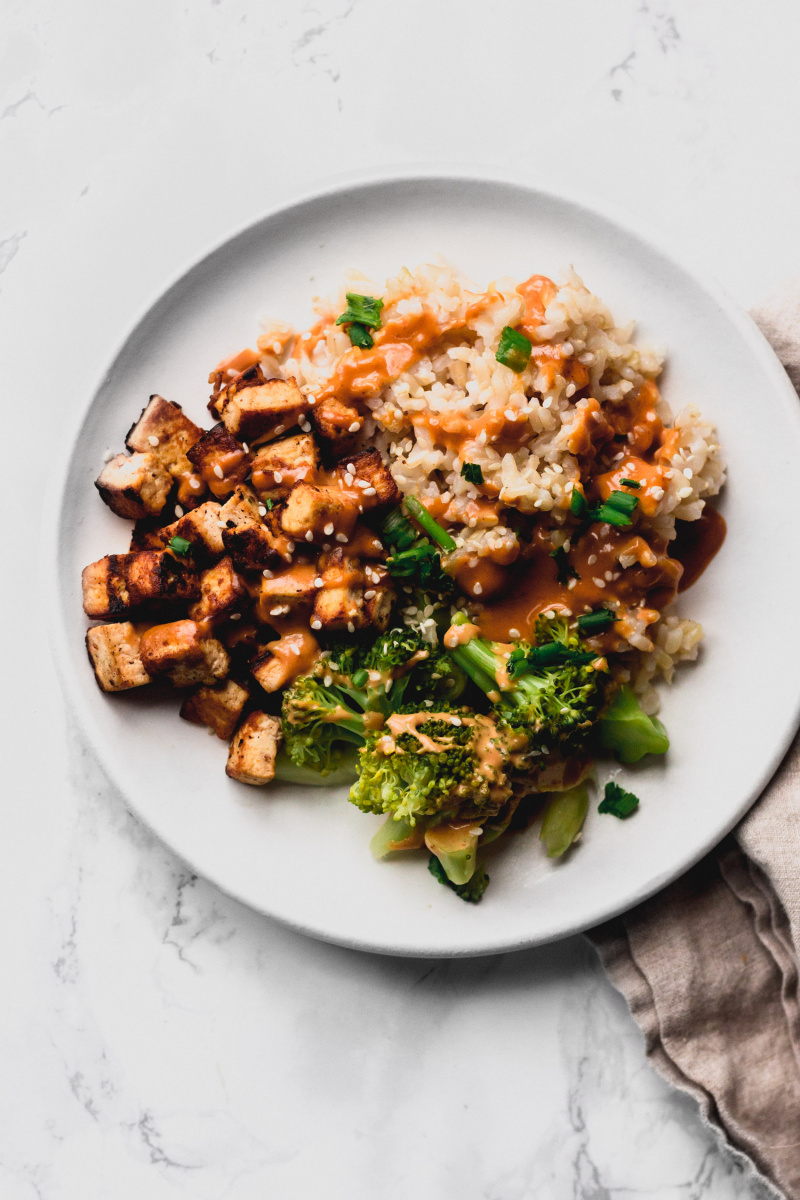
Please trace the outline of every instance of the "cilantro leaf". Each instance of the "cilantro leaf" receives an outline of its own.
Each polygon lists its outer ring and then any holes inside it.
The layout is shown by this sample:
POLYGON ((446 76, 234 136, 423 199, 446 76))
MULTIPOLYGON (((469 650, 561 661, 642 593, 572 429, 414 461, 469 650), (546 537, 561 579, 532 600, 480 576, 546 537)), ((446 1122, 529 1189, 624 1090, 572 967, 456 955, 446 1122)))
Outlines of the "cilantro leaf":
POLYGON ((381 310, 383 306, 383 299, 360 294, 348 292, 346 298, 348 305, 345 311, 336 319, 336 325, 340 325, 354 322, 366 328, 381 328, 381 310))
POLYGON ((633 813, 638 807, 640 802, 638 797, 632 793, 625 790, 612 781, 605 784, 604 798, 598 806, 598 813, 608 813, 620 819, 624 819, 633 813))
POLYGON ((170 549, 176 554, 180 556, 185 556, 191 552, 192 544, 188 539, 178 536, 173 536, 167 544, 170 549))
POLYGON ((363 349, 371 349, 374 345, 374 340, 367 327, 361 323, 351 322, 347 327, 347 332, 352 345, 356 346, 363 349))
POLYGON ((480 465, 472 463, 464 462, 460 474, 468 482, 474 484, 481 484, 485 481, 480 465))
POLYGON ((550 552, 550 557, 554 559, 557 569, 557 582, 562 585, 566 585, 571 577, 579 581, 580 577, 570 564, 564 547, 561 546, 550 552))

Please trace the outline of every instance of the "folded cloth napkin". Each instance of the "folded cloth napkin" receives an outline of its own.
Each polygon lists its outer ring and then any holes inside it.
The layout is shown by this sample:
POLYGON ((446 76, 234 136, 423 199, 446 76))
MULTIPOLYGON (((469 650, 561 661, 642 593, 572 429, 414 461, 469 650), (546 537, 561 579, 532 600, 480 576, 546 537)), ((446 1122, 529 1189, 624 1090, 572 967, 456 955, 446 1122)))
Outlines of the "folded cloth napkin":
MULTIPOLYGON (((719 1131, 733 1148, 748 1157, 761 1175, 790 1200, 800 1200, 800 997, 798 987, 798 951, 800 947, 800 734, 759 801, 730 836, 683 878, 635 909, 589 933, 613 984, 622 992, 645 1035, 646 1051, 655 1068, 673 1085, 697 1098, 704 1119, 719 1131)), ((800 283, 797 279, 752 313, 800 393, 800 283)))

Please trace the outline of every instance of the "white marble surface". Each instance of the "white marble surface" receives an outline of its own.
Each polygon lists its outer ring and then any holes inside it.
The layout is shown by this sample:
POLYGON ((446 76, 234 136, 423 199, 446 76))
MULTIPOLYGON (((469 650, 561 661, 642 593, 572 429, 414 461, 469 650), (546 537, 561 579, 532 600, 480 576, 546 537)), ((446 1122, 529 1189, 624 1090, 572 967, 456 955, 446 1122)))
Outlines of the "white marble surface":
POLYGON ((138 1200, 294 1198, 484 1200, 717 1200, 761 1197, 761 1187, 702 1128, 693 1104, 669 1091, 646 1066, 641 1036, 582 939, 511 957, 452 963, 402 961, 363 956, 304 940, 245 910, 190 874, 139 826, 101 774, 59 695, 47 648, 48 600, 34 584, 46 462, 61 453, 60 436, 137 312, 202 249, 280 200, 340 173, 396 163, 510 167, 622 202, 690 245, 745 305, 800 267, 797 24, 794 0, 730 4, 722 0, 460 0, 197 1, 5 0, 0 56, 0 316, 5 404, 5 492, 12 511, 4 539, 3 823, 0 850, 2 985, 0 1000, 0 1195, 5 1200, 138 1200))

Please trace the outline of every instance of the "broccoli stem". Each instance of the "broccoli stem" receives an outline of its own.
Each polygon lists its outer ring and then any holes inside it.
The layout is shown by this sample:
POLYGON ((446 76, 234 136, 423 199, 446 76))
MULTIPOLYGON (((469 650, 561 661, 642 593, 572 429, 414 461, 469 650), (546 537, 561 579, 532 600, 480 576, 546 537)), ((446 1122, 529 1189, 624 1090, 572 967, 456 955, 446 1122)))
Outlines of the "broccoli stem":
POLYGON ((397 819, 391 814, 370 841, 370 849, 375 859, 380 859, 393 852, 418 849, 424 844, 424 835, 425 821, 418 821, 414 826, 404 818, 397 819))
POLYGON ((311 768, 299 766, 292 762, 283 749, 277 755, 275 766, 275 778, 280 781, 300 785, 318 787, 327 787, 352 784, 357 777, 357 750, 347 754, 347 759, 336 769, 324 776, 311 768))
POLYGON ((548 858, 561 857, 573 843, 582 829, 589 808, 588 786, 583 782, 570 789, 555 794, 546 808, 539 839, 543 842, 548 858))
POLYGON ((451 883, 458 885, 466 884, 474 873, 477 863, 477 850, 481 829, 478 824, 467 824, 451 825, 443 824, 430 827, 425 832, 425 844, 438 860, 451 883))
POLYGON ((412 517, 432 539, 435 543, 448 552, 456 549, 456 544, 453 538, 435 520, 428 512, 422 503, 413 496, 407 496, 404 502, 406 510, 412 517))
POLYGON ((669 749, 669 739, 662 723, 656 719, 648 717, 641 708, 635 695, 628 686, 623 685, 599 721, 599 743, 602 748, 614 751, 621 762, 628 764, 637 762, 647 754, 663 754, 669 749))

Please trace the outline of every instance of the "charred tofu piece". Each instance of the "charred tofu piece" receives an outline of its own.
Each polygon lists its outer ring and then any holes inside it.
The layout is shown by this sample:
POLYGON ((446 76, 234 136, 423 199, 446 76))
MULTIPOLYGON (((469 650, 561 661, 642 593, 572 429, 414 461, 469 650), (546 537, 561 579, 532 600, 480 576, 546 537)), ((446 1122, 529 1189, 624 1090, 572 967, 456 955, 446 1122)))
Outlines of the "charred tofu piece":
POLYGON ((276 519, 260 502, 254 492, 245 485, 239 485, 220 511, 220 519, 224 524, 222 535, 224 548, 231 556, 235 564, 242 569, 268 567, 286 551, 286 540, 275 527, 276 519))
POLYGON ((208 405, 209 411, 219 418, 227 400, 240 390, 250 387, 255 387, 267 381, 259 362, 242 362, 242 355, 237 355, 231 360, 222 363, 209 375, 208 382, 214 387, 208 405))
POLYGON ((117 692, 150 684, 151 679, 144 667, 139 652, 139 639, 130 621, 94 627, 87 631, 86 640, 87 650, 100 688, 105 692, 117 692))
POLYGON ((186 697, 180 710, 180 716, 187 721, 205 726, 210 729, 220 738, 226 740, 230 739, 249 698, 249 691, 231 679, 212 687, 201 685, 197 690, 186 697))
POLYGON ((268 578, 264 576, 261 581, 256 615, 261 622, 268 624, 271 617, 281 616, 298 609, 311 609, 318 590, 317 580, 321 578, 314 565, 295 564, 268 578))
POLYGON ((227 776, 240 782, 257 786, 265 785, 274 778, 276 757, 282 740, 282 731, 280 718, 259 711, 250 714, 242 723, 231 742, 226 769, 227 776))
POLYGON ((222 498, 229 496, 238 484, 243 483, 250 469, 251 456, 227 430, 221 422, 208 431, 189 449, 187 456, 197 474, 215 496, 222 498))
POLYGON ((327 443, 334 457, 339 457, 347 453, 354 446, 356 437, 363 427, 364 419, 358 411, 334 397, 318 402, 311 409, 309 415, 318 436, 327 443))
POLYGON ((266 644, 261 652, 250 661, 251 673, 263 689, 268 692, 276 692, 296 678, 312 669, 319 656, 319 645, 312 633, 306 629, 299 629, 266 644))
POLYGON ((224 553, 220 520, 221 504, 209 500, 171 524, 162 528, 147 531, 135 530, 132 538, 131 549, 149 548, 165 549, 174 537, 180 538, 190 542, 189 561, 200 567, 206 566, 224 553))
POLYGON ((185 567, 171 555, 160 551, 139 551, 121 555, 110 555, 86 567, 82 575, 85 614, 94 619, 101 619, 180 602, 195 600, 199 595, 199 581, 195 572, 185 567))
POLYGON ((95 483, 101 497, 106 505, 120 517, 135 520, 157 515, 162 511, 173 484, 172 477, 153 453, 135 453, 129 456, 123 453, 118 455, 106 464, 95 483))
POLYGON ((272 379, 253 383, 249 382, 250 372, 246 372, 233 381, 221 394, 222 403, 221 416, 227 430, 232 436, 251 445, 268 440, 279 435, 297 424, 301 416, 309 410, 308 402, 293 379, 286 380, 272 379))
POLYGON ((310 625, 313 630, 346 630, 351 633, 365 627, 367 623, 363 600, 364 580, 358 560, 348 555, 342 547, 336 547, 332 552, 320 556, 320 573, 323 583, 316 596, 310 625))
POLYGON ((313 437, 307 434, 300 434, 271 443, 260 449, 253 459, 251 480, 253 489, 262 497, 278 498, 288 495, 293 485, 302 480, 313 478, 319 467, 319 451, 313 437))
POLYGON ((222 644, 214 638, 203 637, 196 623, 188 619, 154 626, 140 636, 140 656, 145 669, 151 676, 165 676, 177 687, 188 687, 200 684, 211 685, 228 675, 229 658, 222 644))
POLYGON ((235 612, 241 613, 242 606, 248 597, 248 593, 243 581, 236 572, 230 557, 226 556, 219 563, 202 573, 200 580, 200 599, 189 608, 189 617, 197 623, 221 621, 235 612))
POLYGON ((366 525, 358 524, 347 544, 348 552, 354 556, 369 560, 376 560, 384 558, 385 548, 380 539, 366 525))
POLYGON ((345 459, 338 464, 337 471, 347 486, 351 478, 362 495, 364 508, 372 508, 390 504, 400 504, 402 495, 388 467, 383 461, 378 450, 373 448, 362 451, 345 459))
POLYGON ((281 513, 280 520, 282 530, 292 539, 312 541, 321 544, 337 533, 349 538, 360 514, 360 502, 337 487, 323 487, 301 481, 293 486, 281 513))
POLYGON ((389 587, 367 587, 363 595, 364 606, 363 610, 366 624, 380 632, 384 632, 389 626, 395 595, 393 588, 389 587))
MULTIPOLYGON (((152 453, 163 467, 175 479, 185 483, 194 475, 186 452, 203 436, 203 430, 192 422, 183 412, 180 406, 154 394, 138 421, 130 430, 125 443, 130 450, 146 453, 152 453)), ((192 491, 199 500, 203 486, 197 479, 198 487, 181 494, 181 504, 192 501, 192 491)))

